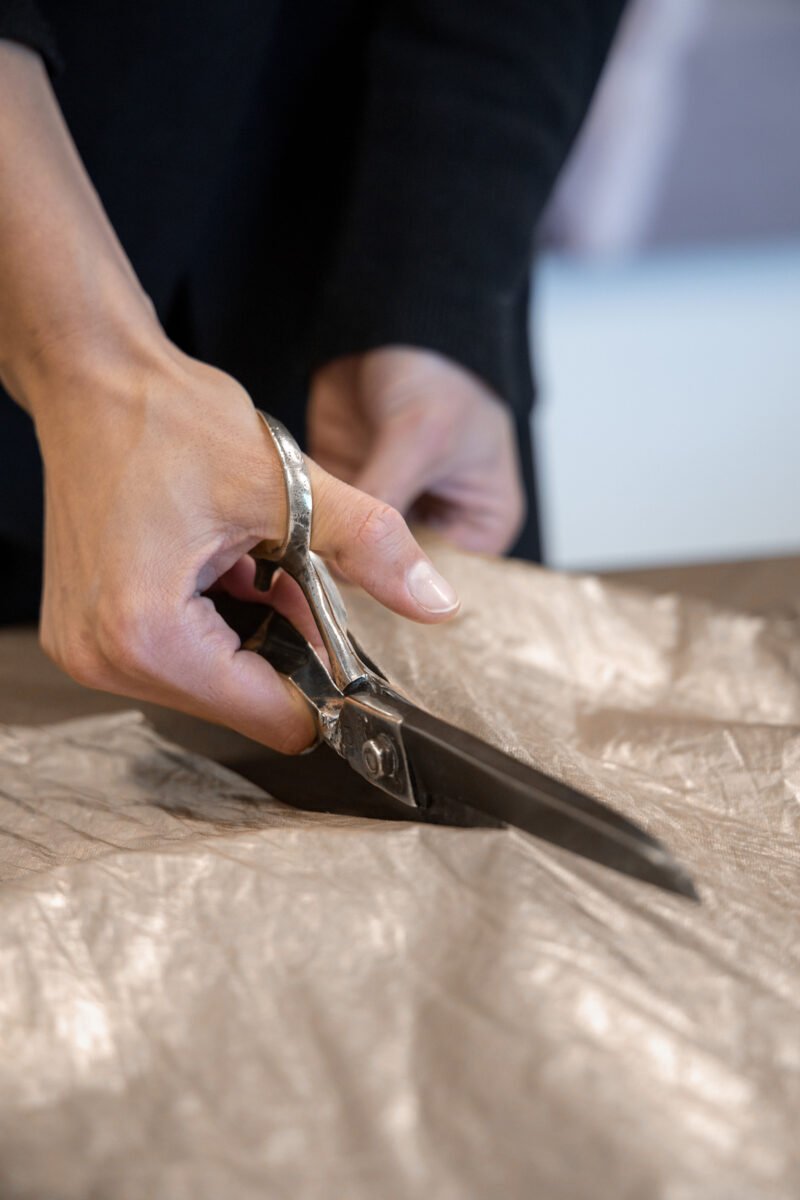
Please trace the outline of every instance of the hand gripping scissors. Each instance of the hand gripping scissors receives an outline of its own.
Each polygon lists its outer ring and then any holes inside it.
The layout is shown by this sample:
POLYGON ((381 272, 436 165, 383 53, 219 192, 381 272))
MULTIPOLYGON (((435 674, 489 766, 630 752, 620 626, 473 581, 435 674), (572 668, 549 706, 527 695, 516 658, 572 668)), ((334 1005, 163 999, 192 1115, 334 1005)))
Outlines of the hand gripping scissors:
POLYGON ((276 570, 281 567, 302 589, 329 657, 327 666, 306 639, 282 616, 273 610, 244 647, 261 655, 299 689, 313 711, 320 741, 324 741, 368 782, 412 809, 417 819, 463 825, 514 826, 531 835, 634 878, 697 901, 698 896, 690 876, 663 845, 632 822, 599 801, 426 712, 401 695, 348 632, 346 610, 340 593, 325 563, 310 548, 312 492, 302 453, 285 427, 275 418, 258 412, 276 448, 283 469, 289 517, 284 541, 276 545, 261 541, 251 552, 256 561, 256 587, 268 591, 276 570))

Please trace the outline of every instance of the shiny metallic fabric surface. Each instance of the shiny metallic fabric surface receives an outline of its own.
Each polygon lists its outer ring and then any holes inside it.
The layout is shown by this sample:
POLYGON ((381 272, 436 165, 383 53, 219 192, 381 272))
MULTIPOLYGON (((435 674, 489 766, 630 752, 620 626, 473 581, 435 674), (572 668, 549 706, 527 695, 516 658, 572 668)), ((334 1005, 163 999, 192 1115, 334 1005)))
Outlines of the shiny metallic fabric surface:
POLYGON ((439 551, 439 565, 463 593, 463 614, 445 629, 414 627, 350 593, 352 627, 369 655, 430 710, 598 795, 666 842, 694 875, 703 903, 695 906, 510 831, 452 829, 295 812, 222 768, 167 745, 136 714, 95 717, 41 729, 0 726, 0 1196, 16 1198, 412 1200, 551 1200, 794 1200, 800 1193, 800 643, 796 619, 730 613, 706 604, 439 551))

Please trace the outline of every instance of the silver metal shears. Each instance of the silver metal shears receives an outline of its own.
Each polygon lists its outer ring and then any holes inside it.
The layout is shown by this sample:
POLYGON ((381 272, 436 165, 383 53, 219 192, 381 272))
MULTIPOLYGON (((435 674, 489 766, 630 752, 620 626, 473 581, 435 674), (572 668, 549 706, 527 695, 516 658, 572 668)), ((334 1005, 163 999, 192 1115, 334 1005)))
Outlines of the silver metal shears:
POLYGON ((601 802, 420 709, 397 691, 349 633, 343 599, 325 563, 310 549, 312 492, 302 453, 285 427, 273 417, 259 413, 280 457, 286 486, 288 521, 285 539, 278 545, 261 542, 251 552, 256 561, 256 586, 267 591, 278 567, 287 572, 302 588, 328 655, 329 665, 288 621, 273 610, 246 644, 292 681, 312 708, 320 738, 369 782, 413 810, 419 820, 516 827, 536 837, 635 878, 695 900, 698 894, 687 872, 660 842, 601 802))

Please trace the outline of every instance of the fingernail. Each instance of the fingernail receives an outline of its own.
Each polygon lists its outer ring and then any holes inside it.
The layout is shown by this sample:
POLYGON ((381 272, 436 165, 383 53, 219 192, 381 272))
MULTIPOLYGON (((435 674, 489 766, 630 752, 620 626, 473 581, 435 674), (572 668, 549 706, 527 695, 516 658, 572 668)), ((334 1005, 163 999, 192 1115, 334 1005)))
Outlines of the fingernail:
POLYGON ((420 560, 413 565, 407 574, 407 587, 414 600, 423 608, 432 613, 441 613, 453 610, 459 606, 459 599, 453 587, 425 560, 420 560))

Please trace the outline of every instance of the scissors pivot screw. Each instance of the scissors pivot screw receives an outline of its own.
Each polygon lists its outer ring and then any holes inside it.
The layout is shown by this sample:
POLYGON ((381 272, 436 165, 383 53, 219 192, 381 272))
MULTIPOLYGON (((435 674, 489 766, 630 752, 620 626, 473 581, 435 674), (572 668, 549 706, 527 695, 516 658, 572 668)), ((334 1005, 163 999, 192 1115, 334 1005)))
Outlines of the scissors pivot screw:
POLYGON ((366 773, 372 780, 378 780, 393 773, 396 769, 397 765, 395 749, 389 738, 385 734, 381 734, 376 737, 366 741, 362 748, 362 759, 366 773))

